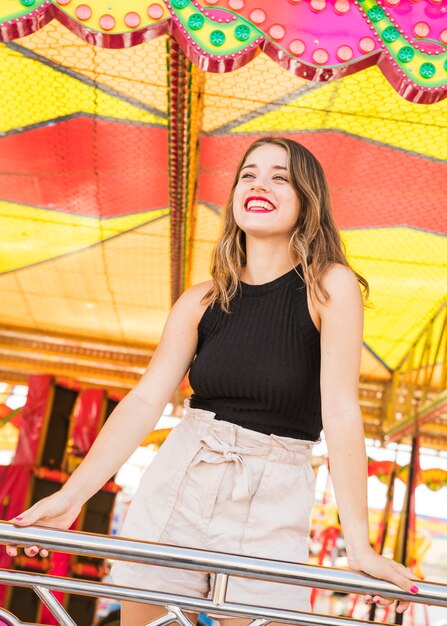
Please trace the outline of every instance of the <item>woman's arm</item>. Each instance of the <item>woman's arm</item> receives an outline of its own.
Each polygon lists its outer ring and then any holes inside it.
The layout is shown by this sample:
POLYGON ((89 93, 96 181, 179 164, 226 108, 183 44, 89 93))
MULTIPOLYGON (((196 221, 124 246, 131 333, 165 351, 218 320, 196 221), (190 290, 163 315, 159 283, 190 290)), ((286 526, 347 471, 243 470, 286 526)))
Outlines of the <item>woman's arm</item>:
POLYGON ((86 457, 64 486, 64 491, 73 494, 75 498, 85 503, 124 463, 143 440, 155 427, 166 405, 170 401, 189 368, 195 354, 197 345, 197 326, 203 306, 199 302, 210 286, 206 283, 191 288, 181 296, 172 309, 165 325, 160 342, 146 370, 138 384, 118 405, 111 414, 86 457))
MULTIPOLYGON (((190 289, 182 295, 171 310, 160 341, 147 369, 136 386, 116 407, 101 430, 92 447, 82 462, 59 492, 38 502, 12 521, 18 525, 25 526, 35 524, 59 528, 68 528, 77 516, 83 504, 103 486, 116 472, 154 427, 162 414, 164 408, 171 398, 188 370, 196 351, 197 343, 197 324, 206 306, 199 302, 210 287, 210 283, 203 283, 190 289)), ((29 548, 27 552, 31 557, 38 549, 29 548)), ((9 547, 8 552, 13 555, 17 552, 14 547, 9 547)))
MULTIPOLYGON (((394 583, 406 591, 415 591, 411 571, 394 561, 380 556, 374 552, 369 543, 367 488, 367 459, 365 447, 362 416, 358 399, 358 387, 363 330, 363 304, 358 282, 353 272, 340 264, 333 264, 326 272, 323 283, 330 295, 329 303, 318 306, 321 322, 321 382, 323 427, 328 448, 331 475, 344 536, 349 566, 394 583)), ((406 610, 408 603, 400 602, 398 611, 406 610)))

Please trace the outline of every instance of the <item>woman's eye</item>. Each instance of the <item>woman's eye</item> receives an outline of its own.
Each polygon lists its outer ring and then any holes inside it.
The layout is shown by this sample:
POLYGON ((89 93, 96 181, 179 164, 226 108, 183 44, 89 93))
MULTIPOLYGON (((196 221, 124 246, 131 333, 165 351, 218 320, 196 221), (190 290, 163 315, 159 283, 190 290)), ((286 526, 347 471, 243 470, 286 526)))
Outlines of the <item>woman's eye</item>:
MULTIPOLYGON (((241 179, 250 178, 255 178, 254 174, 248 173, 241 175, 241 179)), ((280 175, 278 175, 273 178, 275 180, 280 180, 286 182, 288 182, 288 179, 280 175)))

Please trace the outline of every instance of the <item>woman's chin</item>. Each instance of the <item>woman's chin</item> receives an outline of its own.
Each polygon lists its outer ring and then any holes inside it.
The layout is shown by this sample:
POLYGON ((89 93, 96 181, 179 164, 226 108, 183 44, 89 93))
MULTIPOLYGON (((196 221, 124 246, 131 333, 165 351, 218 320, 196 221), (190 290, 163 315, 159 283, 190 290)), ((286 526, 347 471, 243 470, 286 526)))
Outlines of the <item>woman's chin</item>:
POLYGON ((276 240, 284 238, 285 240, 289 241, 290 237, 290 230, 279 231, 276 229, 272 229, 265 225, 248 225, 250 226, 241 227, 247 237, 259 239, 270 239, 274 238, 276 240))

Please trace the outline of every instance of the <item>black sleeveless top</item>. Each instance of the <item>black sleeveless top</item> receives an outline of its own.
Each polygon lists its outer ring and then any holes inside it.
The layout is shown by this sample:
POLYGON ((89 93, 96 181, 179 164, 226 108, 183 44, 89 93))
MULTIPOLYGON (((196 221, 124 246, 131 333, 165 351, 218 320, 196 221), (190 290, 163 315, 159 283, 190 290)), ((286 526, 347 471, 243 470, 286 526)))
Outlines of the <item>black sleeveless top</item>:
POLYGON ((274 280, 261 285, 251 285, 241 282, 239 292, 231 302, 230 313, 223 313, 218 303, 206 309, 198 325, 198 349, 190 369, 189 378, 193 392, 190 403, 192 408, 200 408, 214 412, 217 419, 225 420, 259 432, 314 441, 318 440, 322 427, 320 385, 320 336, 309 314, 306 290, 300 266, 274 280))

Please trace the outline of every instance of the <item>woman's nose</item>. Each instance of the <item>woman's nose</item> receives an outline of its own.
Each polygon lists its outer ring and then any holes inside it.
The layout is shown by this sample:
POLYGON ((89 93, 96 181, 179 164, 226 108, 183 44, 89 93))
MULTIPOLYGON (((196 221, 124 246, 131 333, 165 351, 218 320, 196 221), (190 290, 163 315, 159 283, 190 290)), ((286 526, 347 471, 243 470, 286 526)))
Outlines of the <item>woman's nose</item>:
POLYGON ((260 189, 265 190, 269 190, 270 188, 268 183, 267 182, 260 179, 255 180, 257 181, 253 181, 252 185, 252 189, 254 190, 258 190, 260 189))

